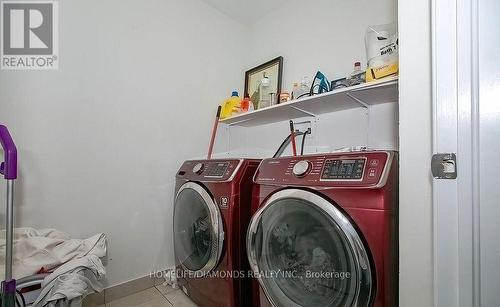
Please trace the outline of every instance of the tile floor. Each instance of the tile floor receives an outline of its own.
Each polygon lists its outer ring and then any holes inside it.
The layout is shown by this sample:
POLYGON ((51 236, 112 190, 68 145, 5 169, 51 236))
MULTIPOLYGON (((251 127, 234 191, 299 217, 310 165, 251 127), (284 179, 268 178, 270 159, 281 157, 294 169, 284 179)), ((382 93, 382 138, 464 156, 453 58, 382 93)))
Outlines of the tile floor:
POLYGON ((98 307, 197 307, 180 289, 173 289, 169 286, 158 285, 157 286, 107 303, 98 307))

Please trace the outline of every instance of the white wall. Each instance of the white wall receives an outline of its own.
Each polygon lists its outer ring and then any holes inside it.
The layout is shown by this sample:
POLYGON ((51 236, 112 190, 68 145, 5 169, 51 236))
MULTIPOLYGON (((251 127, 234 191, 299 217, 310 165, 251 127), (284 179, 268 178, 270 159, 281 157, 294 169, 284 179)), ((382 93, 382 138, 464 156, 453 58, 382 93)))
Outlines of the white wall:
POLYGON ((399 1, 400 75, 399 87, 400 97, 399 111, 400 121, 400 222, 400 306, 410 307, 415 306, 433 306, 433 278, 432 219, 432 179, 430 171, 432 133, 431 118, 431 30, 430 1, 399 1))
POLYGON ((101 231, 108 235, 108 286, 147 275, 153 270, 173 264, 171 225, 174 174, 184 159, 205 153, 216 105, 232 89, 242 85, 243 64, 239 57, 246 33, 244 27, 198 0, 98 1, 60 1, 60 69, 56 71, 0 71, 0 122, 8 125, 17 143, 20 159, 20 176, 16 188, 16 226, 54 227, 80 239, 101 231))
POLYGON ((292 0, 252 24, 249 46, 251 46, 251 56, 248 60, 248 69, 280 55, 284 56, 284 69, 283 88, 291 92, 293 82, 299 82, 303 76, 308 76, 312 80, 317 70, 321 70, 327 76, 330 81, 348 76, 354 70, 354 62, 362 61, 362 68, 366 67, 365 34, 367 26, 397 22, 397 0, 353 0, 349 1, 341 0, 316 0, 310 1, 292 0))

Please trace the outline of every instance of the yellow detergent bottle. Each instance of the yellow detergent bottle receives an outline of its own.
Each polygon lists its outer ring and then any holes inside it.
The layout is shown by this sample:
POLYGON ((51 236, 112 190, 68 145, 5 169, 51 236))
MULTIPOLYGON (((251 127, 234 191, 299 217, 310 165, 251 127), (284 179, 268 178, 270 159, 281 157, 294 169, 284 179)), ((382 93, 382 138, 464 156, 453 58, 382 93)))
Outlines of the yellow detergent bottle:
POLYGON ((238 95, 238 91, 233 91, 231 97, 224 101, 222 105, 221 118, 222 119, 230 117, 233 113, 235 113, 239 112, 240 105, 241 101, 241 99, 238 95))

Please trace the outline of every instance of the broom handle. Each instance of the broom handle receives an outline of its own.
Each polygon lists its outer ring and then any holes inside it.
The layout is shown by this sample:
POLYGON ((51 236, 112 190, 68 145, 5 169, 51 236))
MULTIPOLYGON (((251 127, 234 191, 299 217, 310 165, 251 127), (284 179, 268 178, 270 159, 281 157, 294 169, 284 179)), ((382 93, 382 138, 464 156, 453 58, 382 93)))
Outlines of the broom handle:
POLYGON ((211 138, 208 151, 207 158, 209 160, 211 159, 213 148, 215 140, 216 134, 218 127, 220 116, 221 110, 221 106, 218 106, 217 112, 213 127, 212 132, 211 138))
POLYGON ((294 124, 292 120, 290 120, 290 127, 292 150, 293 156, 297 156, 297 151, 296 147, 295 134, 294 124))

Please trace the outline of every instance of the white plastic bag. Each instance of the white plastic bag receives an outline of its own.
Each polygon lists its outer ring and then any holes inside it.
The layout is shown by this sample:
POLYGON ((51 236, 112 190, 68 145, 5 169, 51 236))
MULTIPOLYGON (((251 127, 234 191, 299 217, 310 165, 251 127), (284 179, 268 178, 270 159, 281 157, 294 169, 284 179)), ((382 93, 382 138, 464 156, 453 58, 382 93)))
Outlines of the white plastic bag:
POLYGON ((377 68, 398 63, 398 32, 396 23, 392 23, 390 24, 369 26, 366 32, 365 41, 368 64, 368 68, 377 68))

